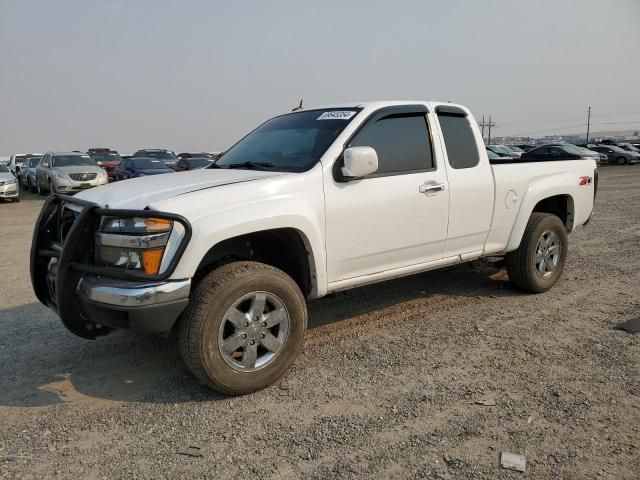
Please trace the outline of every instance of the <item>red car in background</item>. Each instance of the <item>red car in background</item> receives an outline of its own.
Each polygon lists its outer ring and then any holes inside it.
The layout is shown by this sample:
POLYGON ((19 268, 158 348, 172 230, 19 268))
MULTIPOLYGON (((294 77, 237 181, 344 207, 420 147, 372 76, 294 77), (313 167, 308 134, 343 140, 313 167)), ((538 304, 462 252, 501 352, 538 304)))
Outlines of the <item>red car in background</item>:
POLYGON ((114 180, 115 171, 122 160, 123 160, 117 151, 106 148, 93 148, 88 150, 88 154, 96 161, 99 166, 106 170, 110 182, 114 180))

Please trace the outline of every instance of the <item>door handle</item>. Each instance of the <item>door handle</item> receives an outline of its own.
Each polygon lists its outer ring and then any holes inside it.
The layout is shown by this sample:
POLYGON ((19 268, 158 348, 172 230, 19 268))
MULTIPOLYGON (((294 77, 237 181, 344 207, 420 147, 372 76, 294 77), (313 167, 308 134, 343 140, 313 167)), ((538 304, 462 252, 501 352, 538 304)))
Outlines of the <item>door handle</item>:
POLYGON ((445 190, 445 184, 432 181, 428 181, 423 184, 419 186, 419 192, 426 194, 434 194, 445 190))

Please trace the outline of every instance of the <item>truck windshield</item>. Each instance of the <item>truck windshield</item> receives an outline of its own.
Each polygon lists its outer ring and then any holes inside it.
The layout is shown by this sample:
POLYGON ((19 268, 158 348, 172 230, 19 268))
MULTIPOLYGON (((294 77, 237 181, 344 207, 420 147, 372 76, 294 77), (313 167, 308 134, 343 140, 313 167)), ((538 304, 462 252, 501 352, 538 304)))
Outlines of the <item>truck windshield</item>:
POLYGON ((337 137, 357 114, 360 109, 323 109, 295 112, 270 119, 245 137, 232 147, 214 164, 209 168, 251 168, 278 171, 303 172, 313 167, 337 137))

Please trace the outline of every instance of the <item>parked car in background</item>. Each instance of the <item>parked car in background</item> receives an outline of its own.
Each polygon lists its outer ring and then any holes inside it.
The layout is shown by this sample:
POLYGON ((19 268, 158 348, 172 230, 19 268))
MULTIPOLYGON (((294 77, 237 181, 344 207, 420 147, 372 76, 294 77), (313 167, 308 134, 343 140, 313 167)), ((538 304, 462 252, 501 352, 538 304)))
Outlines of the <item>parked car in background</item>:
POLYGON ((506 145, 505 147, 512 151, 513 152, 520 155, 526 151, 522 149, 517 146, 513 145, 506 145))
POLYGON ((209 158, 182 158, 177 161, 173 168, 177 171, 185 171, 197 169, 205 168, 213 163, 213 159, 209 158))
POLYGON ((546 144, 524 153, 521 158, 524 161, 543 161, 566 160, 575 160, 582 159, 593 160, 597 162, 598 156, 581 148, 571 144, 546 144))
POLYGON ((178 160, 179 159, 194 158, 208 158, 212 160, 214 159, 214 158, 213 154, 206 152, 188 153, 190 152, 182 152, 177 155, 178 160))
POLYGON ((121 162, 114 173, 114 181, 123 180, 133 178, 168 173, 174 173, 175 171, 171 168, 162 160, 153 158, 136 157, 121 162))
POLYGON ((25 188, 34 193, 36 192, 36 168, 41 160, 42 156, 32 156, 24 163, 21 169, 19 179, 20 184, 25 188))
POLYGON ((618 143, 618 145, 617 146, 627 151, 634 152, 640 154, 640 149, 633 145, 629 143, 618 143))
POLYGON ((537 145, 531 144, 519 144, 515 146, 521 149, 525 152, 537 147, 537 145))
POLYGON ((487 147, 486 150, 490 162, 493 163, 505 162, 509 162, 514 160, 514 158, 509 156, 501 156, 491 150, 490 151, 487 147))
POLYGON ((178 159, 174 152, 164 149, 143 149, 139 150, 133 154, 133 158, 150 158, 154 159, 161 160, 169 166, 173 166, 178 159))
POLYGON ((16 202, 20 201, 18 182, 17 178, 15 176, 11 171, 8 166, 4 164, 0 164, 0 199, 9 199, 16 202))
POLYGON ((596 161, 596 165, 600 166, 604 160, 605 164, 607 161, 606 155, 601 154, 592 150, 583 147, 568 143, 552 143, 550 144, 546 144, 543 146, 552 147, 567 147, 567 151, 574 154, 578 155, 582 158, 590 158, 596 161))
POLYGON ((11 156, 9 161, 8 166, 10 170, 14 175, 18 176, 21 168, 24 162, 29 158, 33 156, 41 156, 41 153, 23 153, 19 154, 15 154, 11 156))
POLYGON ((43 196, 45 192, 69 194, 109 183, 106 171, 98 166, 88 154, 79 152, 46 152, 36 168, 36 191, 43 196))
POLYGON ((486 148, 503 157, 506 157, 519 158, 521 154, 518 153, 511 150, 507 147, 502 145, 488 145, 486 148))
POLYGON ((103 168, 107 173, 109 180, 113 180, 114 173, 118 166, 123 160, 117 151, 112 150, 108 149, 89 149, 89 155, 96 161, 97 165, 103 168))
POLYGON ((608 157, 608 163, 612 164, 614 163, 620 165, 640 163, 640 154, 626 150, 615 145, 606 144, 604 145, 598 145, 590 149, 604 154, 608 157))

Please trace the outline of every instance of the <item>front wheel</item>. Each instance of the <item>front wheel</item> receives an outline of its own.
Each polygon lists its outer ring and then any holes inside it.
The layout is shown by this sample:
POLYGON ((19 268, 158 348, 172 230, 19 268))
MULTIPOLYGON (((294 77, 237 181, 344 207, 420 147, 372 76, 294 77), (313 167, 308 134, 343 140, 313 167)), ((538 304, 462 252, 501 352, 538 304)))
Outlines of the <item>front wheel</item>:
POLYGON ((557 281, 562 273, 566 258, 568 246, 567 232, 560 218, 552 214, 533 212, 530 218, 518 249, 506 255, 506 266, 510 280, 518 287, 533 293, 541 293, 550 289, 557 281))
POLYGON ((267 387, 277 381, 291 366, 302 348, 307 322, 307 311, 304 296, 293 279, 279 269, 256 262, 234 262, 223 266, 208 274, 198 285, 193 292, 188 306, 181 321, 179 336, 180 351, 189 369, 204 383, 223 394, 238 395, 250 393, 267 387))
POLYGON ((618 157, 617 160, 617 164, 620 165, 624 165, 626 163, 626 159, 623 157, 618 157))

